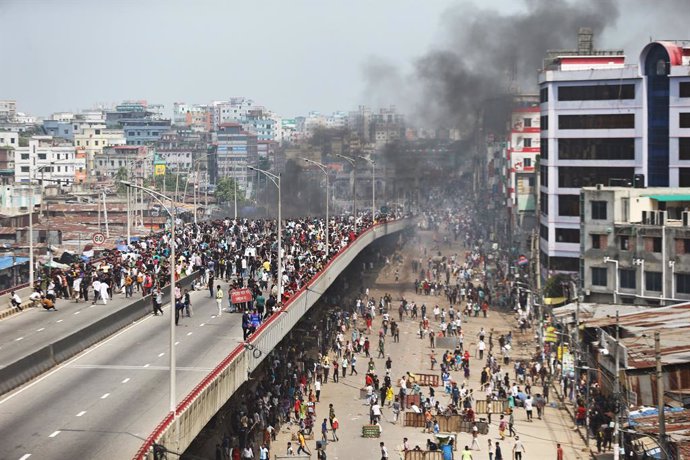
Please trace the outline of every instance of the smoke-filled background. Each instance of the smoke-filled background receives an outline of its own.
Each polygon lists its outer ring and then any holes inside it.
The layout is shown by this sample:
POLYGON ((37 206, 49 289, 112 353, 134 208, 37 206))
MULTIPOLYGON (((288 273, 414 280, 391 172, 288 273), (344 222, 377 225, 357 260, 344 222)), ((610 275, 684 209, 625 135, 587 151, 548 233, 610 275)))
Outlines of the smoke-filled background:
POLYGON ((525 0, 522 9, 510 12, 463 2, 448 10, 439 21, 441 36, 436 46, 404 68, 393 65, 384 58, 370 57, 363 65, 363 77, 367 83, 364 98, 374 105, 395 104, 408 115, 412 125, 457 129, 466 134, 474 127, 478 114, 486 115, 487 128, 501 129, 505 120, 501 109, 506 95, 517 92, 536 92, 538 72, 548 49, 576 49, 578 28, 585 27, 593 29, 595 48, 625 49, 628 63, 635 63, 643 45, 651 39, 689 39, 690 33, 687 23, 690 1, 684 0, 661 1, 638 0, 525 0), (486 108, 494 108, 494 114, 486 114, 486 108))

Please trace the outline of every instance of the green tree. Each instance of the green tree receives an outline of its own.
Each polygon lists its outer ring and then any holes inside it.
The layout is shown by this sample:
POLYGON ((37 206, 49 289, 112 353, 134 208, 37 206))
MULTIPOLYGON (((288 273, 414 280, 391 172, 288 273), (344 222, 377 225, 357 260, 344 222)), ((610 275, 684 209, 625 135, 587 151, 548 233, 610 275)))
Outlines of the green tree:
POLYGON ((122 194, 126 193, 127 186, 121 183, 121 181, 127 181, 129 176, 127 168, 123 167, 120 167, 117 172, 114 178, 116 182, 117 186, 117 193, 122 194))
POLYGON ((235 197, 234 194, 237 189, 237 199, 238 203, 245 201, 245 197, 244 192, 238 184, 236 188, 234 179, 227 177, 218 180, 215 192, 216 198, 218 203, 224 203, 233 202, 235 197))

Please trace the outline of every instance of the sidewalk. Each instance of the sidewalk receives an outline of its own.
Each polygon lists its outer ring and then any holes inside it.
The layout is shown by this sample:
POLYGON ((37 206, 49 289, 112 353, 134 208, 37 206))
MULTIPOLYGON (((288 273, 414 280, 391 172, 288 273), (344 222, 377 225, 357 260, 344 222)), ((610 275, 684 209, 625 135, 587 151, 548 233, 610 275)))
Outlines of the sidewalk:
MULTIPOLYGON (((404 414, 401 414, 398 424, 392 424, 393 414, 389 408, 383 408, 382 438, 362 438, 361 429, 369 420, 368 406, 359 397, 359 389, 364 386, 364 376, 367 360, 362 353, 358 358, 359 376, 348 376, 337 383, 330 381, 322 386, 321 401, 317 406, 317 418, 315 440, 321 440, 320 427, 322 419, 328 416, 328 404, 332 403, 340 423, 339 442, 329 442, 327 447, 328 459, 380 459, 379 442, 383 441, 389 450, 390 458, 400 458, 399 451, 405 436, 413 449, 417 444, 424 450, 427 439, 433 439, 433 435, 422 433, 422 428, 403 427, 404 414)), ((547 406, 544 419, 528 423, 523 409, 516 409, 514 427, 527 449, 523 459, 540 459, 555 458, 557 441, 561 443, 565 453, 565 459, 583 459, 588 457, 583 452, 584 444, 573 427, 572 419, 566 411, 547 406)), ((398 267, 401 277, 399 284, 394 281, 395 266, 386 267, 375 276, 365 277, 365 287, 370 287, 370 295, 378 299, 387 292, 393 296, 393 308, 397 320, 397 307, 402 296, 420 306, 425 303, 429 312, 436 305, 448 309, 448 302, 444 296, 415 295, 410 263, 412 257, 423 257, 424 246, 431 249, 433 232, 419 232, 420 239, 411 239, 402 251, 404 262, 398 267)), ((438 367, 430 371, 430 350, 428 339, 420 340, 418 333, 419 321, 406 318, 400 325, 400 343, 394 343, 390 337, 386 337, 386 353, 393 361, 391 377, 394 383, 407 373, 437 373, 438 367)), ((481 326, 487 331, 494 328, 494 343, 498 334, 509 332, 514 322, 512 315, 490 311, 488 318, 471 318, 463 323, 465 346, 474 357, 476 337, 481 326)), ((494 414, 488 435, 479 435, 480 451, 473 451, 473 460, 488 460, 487 441, 498 442, 498 416, 494 414)), ((289 425, 283 427, 272 447, 271 456, 284 455, 287 443, 297 428, 289 425)), ((472 358, 470 379, 466 384, 475 391, 478 399, 485 399, 479 391, 480 362, 472 358)), ((521 336, 514 331, 514 341, 516 353, 522 348, 529 352, 533 347, 533 332, 521 336)), ((471 434, 458 432, 455 458, 459 458, 463 446, 471 444, 471 434)), ((500 442, 504 459, 512 458, 513 438, 500 442)), ((376 347, 376 336, 382 319, 376 316, 370 337, 373 351, 376 347)), ((463 254, 464 250, 458 245, 440 249, 444 255, 463 254)), ((436 398, 445 406, 450 399, 441 387, 436 387, 436 398)), ((379 377, 385 373, 385 359, 374 358, 379 377)), ((450 374, 460 384, 466 380, 458 371, 450 374)), ((309 448, 315 458, 315 441, 308 441, 309 448)), ((438 325, 431 314, 432 329, 439 331, 438 325)), ((435 349, 438 360, 445 350, 435 349)), ((423 387, 424 395, 428 395, 428 387, 423 387)), ((541 389, 534 387, 533 394, 541 389)))

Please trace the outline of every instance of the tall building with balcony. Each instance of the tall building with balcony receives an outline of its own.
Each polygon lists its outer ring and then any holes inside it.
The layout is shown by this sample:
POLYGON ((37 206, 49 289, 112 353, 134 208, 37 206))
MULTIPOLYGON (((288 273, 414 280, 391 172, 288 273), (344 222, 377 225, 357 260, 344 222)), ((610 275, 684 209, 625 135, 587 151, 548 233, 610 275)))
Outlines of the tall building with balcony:
POLYGON ((543 278, 557 272, 579 273, 582 279, 584 269, 580 262, 580 189, 587 186, 604 185, 629 185, 663 187, 690 186, 690 49, 682 42, 651 42, 642 51, 637 64, 627 65, 622 51, 596 50, 592 47, 591 34, 585 31, 580 33, 578 50, 551 52, 539 77, 541 118, 540 201, 540 254, 543 278))
POLYGON ((581 240, 583 267, 583 287, 588 301, 658 305, 677 300, 686 301, 690 299, 690 207, 690 188, 668 188, 664 187, 640 188, 595 186, 583 188, 581 196, 581 240))
POLYGON ((215 184, 220 179, 227 177, 234 178, 247 196, 251 196, 252 186, 250 179, 254 174, 250 174, 247 166, 256 166, 258 162, 257 136, 244 130, 240 123, 222 123, 217 130, 217 140, 214 154, 209 159, 209 170, 211 182, 215 184))

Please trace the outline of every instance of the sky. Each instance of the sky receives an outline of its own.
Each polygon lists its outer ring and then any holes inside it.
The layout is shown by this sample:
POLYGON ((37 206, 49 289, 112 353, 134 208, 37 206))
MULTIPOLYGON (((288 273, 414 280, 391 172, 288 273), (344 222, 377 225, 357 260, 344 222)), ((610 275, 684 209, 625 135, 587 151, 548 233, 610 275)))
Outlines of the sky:
MULTIPOLYGON (((419 58, 434 50, 451 47, 453 34, 464 25, 463 11, 472 12, 471 1, 433 0, 273 0, 249 1, 217 0, 0 0, 0 99, 15 99, 20 111, 43 117, 57 111, 73 111, 135 99, 164 104, 170 112, 173 102, 202 103, 244 95, 284 116, 303 115, 312 110, 327 113, 366 105, 405 104, 410 88, 403 91, 382 91, 378 85, 372 85, 372 68, 385 68, 409 82, 419 58)), ((625 48, 628 58, 636 61, 642 46, 652 38, 690 38, 690 32, 684 24, 690 8, 689 0, 610 0, 620 4, 619 13, 595 40, 597 47, 625 48)), ((543 0, 475 0, 474 4, 502 15, 518 13, 543 0)), ((493 32, 488 30, 478 40, 490 40, 493 32)))

